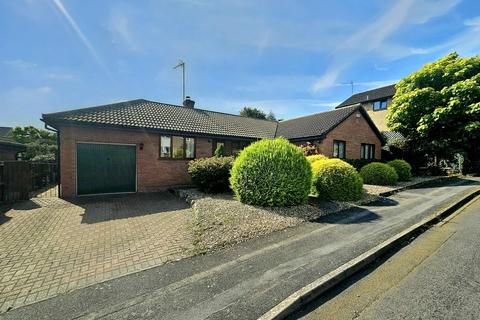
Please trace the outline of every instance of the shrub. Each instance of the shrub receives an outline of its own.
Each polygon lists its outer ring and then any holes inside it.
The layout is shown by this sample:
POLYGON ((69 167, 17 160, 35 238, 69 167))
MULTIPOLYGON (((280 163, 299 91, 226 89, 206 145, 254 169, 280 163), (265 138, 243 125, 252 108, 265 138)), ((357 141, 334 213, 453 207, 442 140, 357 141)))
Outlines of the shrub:
POLYGON ((224 157, 225 155, 224 145, 223 144, 219 144, 215 150, 214 152, 214 156, 217 157, 224 157))
POLYGON ((358 171, 360 171, 362 167, 373 162, 374 162, 378 161, 374 159, 346 159, 345 161, 351 165, 358 171))
POLYGON ((317 146, 313 143, 307 142, 304 144, 300 145, 300 147, 302 150, 305 156, 315 155, 318 154, 317 146))
POLYGON ((325 200, 350 201, 355 201, 360 199, 363 194, 363 180, 353 166, 339 159, 327 159, 314 162, 312 165, 312 172, 313 176, 312 180, 312 184, 316 189, 319 198, 325 200))
POLYGON ((364 183, 368 184, 381 185, 396 185, 398 178, 398 176, 395 170, 390 166, 386 164, 378 162, 374 162, 364 166, 360 171, 360 174, 363 179, 364 183))
POLYGON ((210 158, 205 158, 193 160, 189 162, 188 171, 194 184, 202 190, 209 192, 218 192, 227 191, 229 188, 229 182, 230 172, 234 159, 233 157, 212 157, 210 158))
POLYGON ((401 181, 408 181, 411 179, 412 175, 411 170, 412 172, 412 168, 410 164, 404 160, 396 159, 398 160, 394 160, 387 163, 389 166, 393 167, 396 172, 398 176, 398 180, 401 181))
POLYGON ((301 149, 290 143, 285 138, 279 138, 275 139, 267 139, 256 142, 252 144, 243 150, 235 161, 232 168, 230 181, 231 186, 237 197, 241 202, 249 204, 267 206, 286 206, 302 204, 306 202, 310 190, 311 182, 311 168, 309 163, 303 154, 301 149))
POLYGON ((306 157, 310 164, 312 164, 317 161, 320 160, 325 160, 329 159, 329 158, 321 154, 317 154, 315 155, 310 155, 306 157))

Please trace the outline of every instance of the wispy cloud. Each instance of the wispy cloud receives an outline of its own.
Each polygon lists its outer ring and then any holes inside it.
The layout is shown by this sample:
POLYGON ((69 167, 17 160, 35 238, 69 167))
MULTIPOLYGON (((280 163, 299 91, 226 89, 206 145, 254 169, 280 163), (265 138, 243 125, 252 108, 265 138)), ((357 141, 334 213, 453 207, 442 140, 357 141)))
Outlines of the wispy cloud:
POLYGON ((128 49, 136 51, 140 50, 139 44, 134 37, 131 29, 130 22, 126 14, 117 9, 116 11, 112 12, 108 24, 108 28, 113 38, 113 43, 127 48, 128 49))
MULTIPOLYGON (((460 0, 443 0, 439 1, 425 0, 418 1, 408 0, 403 0, 398 2, 372 23, 348 38, 333 51, 333 59, 329 67, 322 77, 314 83, 312 88, 314 92, 333 86, 337 81, 340 75, 353 64, 361 58, 366 55, 376 51, 382 52, 388 39, 404 25, 407 23, 412 24, 423 24, 435 17, 443 15, 457 4, 460 0)), ((401 52, 403 56, 422 53, 422 51, 409 48, 401 52)), ((399 59, 398 50, 394 57, 399 59)), ((391 47, 391 51, 396 52, 391 47)))
POLYGON ((15 59, 11 60, 6 60, 2 61, 2 64, 12 68, 19 69, 31 69, 37 67, 37 64, 30 61, 25 60, 21 59, 15 59))
POLYGON ((107 69, 97 52, 88 39, 84 34, 74 19, 70 14, 61 1, 62 0, 52 0, 55 6, 67 21, 71 27, 77 35, 83 44, 87 49, 100 67, 106 71, 107 69))
POLYGON ((464 21, 465 29, 444 42, 434 46, 420 49, 427 54, 438 52, 444 53, 454 51, 456 51, 463 55, 475 55, 479 54, 480 50, 480 16, 470 19, 464 21))

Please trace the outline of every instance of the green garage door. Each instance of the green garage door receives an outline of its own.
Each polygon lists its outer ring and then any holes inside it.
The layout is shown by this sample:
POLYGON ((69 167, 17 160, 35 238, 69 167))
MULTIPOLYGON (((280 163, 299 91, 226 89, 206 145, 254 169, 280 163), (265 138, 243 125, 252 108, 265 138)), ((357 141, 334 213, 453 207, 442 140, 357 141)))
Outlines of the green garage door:
POLYGON ((77 191, 78 195, 126 192, 136 192, 136 147, 128 145, 96 144, 80 143, 77 146, 77 191))

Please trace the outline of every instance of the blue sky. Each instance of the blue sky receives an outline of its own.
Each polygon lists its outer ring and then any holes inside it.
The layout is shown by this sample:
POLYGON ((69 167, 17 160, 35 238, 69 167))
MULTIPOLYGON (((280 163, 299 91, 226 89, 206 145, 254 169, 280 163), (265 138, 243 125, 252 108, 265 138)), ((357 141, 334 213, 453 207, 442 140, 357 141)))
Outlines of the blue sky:
POLYGON ((244 106, 251 106, 274 112, 279 118, 289 118, 330 109, 350 95, 351 87, 347 83, 354 80, 356 92, 392 83, 427 63, 455 50, 464 56, 480 54, 480 1, 473 0, 325 1, 260 1, 256 0, 224 1, 180 0, 160 1, 34 0, 0 0, 0 126, 32 125, 41 126, 39 119, 42 113, 103 104, 116 101, 142 98, 174 104, 181 104, 181 72, 172 68, 181 58, 187 62, 187 95, 191 95, 199 108, 236 113, 244 106))

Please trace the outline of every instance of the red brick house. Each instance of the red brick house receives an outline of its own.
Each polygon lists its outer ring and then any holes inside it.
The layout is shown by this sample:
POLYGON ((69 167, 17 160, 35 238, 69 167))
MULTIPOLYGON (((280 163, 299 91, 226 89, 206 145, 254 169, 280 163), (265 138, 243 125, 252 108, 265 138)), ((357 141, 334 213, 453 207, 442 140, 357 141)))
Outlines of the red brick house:
POLYGON ((0 127, 0 161, 12 161, 18 159, 18 153, 26 151, 26 147, 22 144, 15 141, 8 136, 12 129, 13 128, 7 127, 0 127))
POLYGON ((211 156, 218 145, 223 144, 227 154, 235 154, 251 142, 260 139, 282 136, 297 144, 309 141, 316 144, 321 152, 331 157, 350 158, 379 158, 383 138, 364 109, 359 105, 353 106, 280 122, 256 119, 194 108, 194 101, 187 99, 183 106, 171 105, 140 99, 125 102, 55 113, 43 114, 42 121, 59 133, 60 167, 60 192, 62 197, 71 197, 79 195, 130 192, 146 192, 162 190, 172 186, 184 185, 190 182, 187 170, 188 163, 191 159, 211 156))

